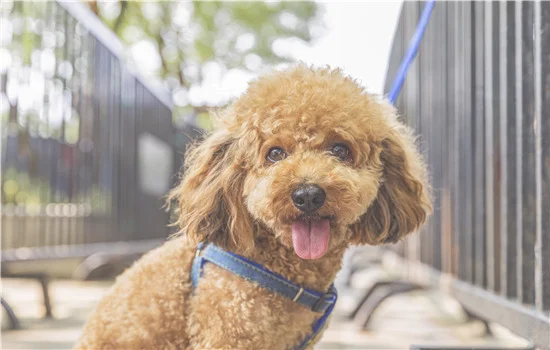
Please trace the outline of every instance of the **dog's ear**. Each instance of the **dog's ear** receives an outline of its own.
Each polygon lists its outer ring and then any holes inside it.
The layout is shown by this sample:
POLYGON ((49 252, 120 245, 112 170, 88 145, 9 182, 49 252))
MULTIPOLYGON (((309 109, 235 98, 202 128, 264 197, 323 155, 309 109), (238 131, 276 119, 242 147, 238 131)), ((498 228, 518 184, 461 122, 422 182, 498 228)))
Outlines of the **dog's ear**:
POLYGON ((243 168, 243 158, 238 145, 239 141, 228 131, 223 129, 214 132, 201 143, 187 151, 183 175, 181 182, 172 192, 169 198, 177 201, 179 210, 177 224, 180 228, 180 234, 187 236, 196 242, 205 241, 214 243, 225 249, 237 248, 246 250, 252 248, 254 244, 253 231, 253 222, 244 204, 243 197, 243 188, 246 172, 243 168))
POLYGON ((412 134, 409 128, 399 123, 394 115, 389 118, 390 130, 385 139, 380 142, 380 161, 382 168, 382 176, 377 196, 360 220, 351 227, 352 234, 351 241, 356 244, 371 244, 371 245, 396 242, 409 233, 413 232, 423 224, 431 210, 430 188, 427 179, 425 164, 417 150, 412 134))

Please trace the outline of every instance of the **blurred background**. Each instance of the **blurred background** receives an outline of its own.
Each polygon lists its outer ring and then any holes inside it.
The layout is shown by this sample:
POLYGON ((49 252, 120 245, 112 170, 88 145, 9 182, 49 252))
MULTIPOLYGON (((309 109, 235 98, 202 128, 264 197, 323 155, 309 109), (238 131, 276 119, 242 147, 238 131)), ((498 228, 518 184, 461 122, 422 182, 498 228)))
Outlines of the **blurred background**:
POLYGON ((166 214, 159 210, 159 199, 173 183, 187 142, 199 132, 210 128, 209 109, 223 107, 246 90, 247 82, 261 72, 284 67, 299 60, 318 65, 340 66, 375 92, 381 92, 389 50, 400 3, 349 4, 297 2, 96 2, 83 3, 2 1, 1 43, 2 193, 4 220, 3 249, 114 242, 124 239, 165 238, 166 214), (363 38, 359 43, 341 39, 358 35, 363 38), (376 32, 377 36, 360 34, 376 32))
MULTIPOLYGON (((299 61, 319 66, 340 67, 371 92, 382 94, 387 91, 424 4, 397 1, 331 2, 274 1, 264 2, 137 1, 43 2, 1 0, 0 5, 0 92, 1 146, 2 342, 4 349, 68 349, 74 343, 87 316, 118 274, 145 252, 162 243, 171 233, 169 213, 163 208, 163 197, 176 180, 187 143, 211 128, 209 111, 226 105, 246 90, 248 82, 262 72, 285 67, 299 61)), ((494 325, 489 332, 489 320, 476 316, 439 291, 414 284, 397 282, 389 294, 408 292, 384 304, 371 321, 371 306, 360 308, 377 282, 399 280, 398 274, 382 265, 385 249, 363 248, 350 251, 340 278, 340 312, 318 347, 326 349, 402 349, 414 344, 525 345, 529 343, 494 325)), ((458 251, 445 236, 445 228, 454 229, 436 190, 436 217, 422 236, 424 240, 438 239, 428 253, 419 250, 420 238, 389 249, 393 255, 388 266, 394 266, 399 256, 421 261, 439 270, 455 275, 459 269, 458 251)), ((398 106, 412 126, 427 133, 425 145, 438 145, 446 139, 432 139, 413 109, 420 69, 431 70, 429 59, 414 68, 398 106)), ((467 12, 457 3, 435 10, 440 19, 467 12)), ((440 21, 441 33, 451 32, 451 25, 440 21)), ((428 57, 432 46, 421 48, 421 56, 428 57)), ((446 38, 433 36, 430 41, 442 43, 446 38)), ((434 162, 430 148, 425 147, 430 162, 434 162)), ((450 59, 454 52, 447 48, 444 56, 450 59)), ((440 28, 433 24, 429 32, 437 33, 440 28)), ((456 68, 440 66, 440 72, 456 68)))

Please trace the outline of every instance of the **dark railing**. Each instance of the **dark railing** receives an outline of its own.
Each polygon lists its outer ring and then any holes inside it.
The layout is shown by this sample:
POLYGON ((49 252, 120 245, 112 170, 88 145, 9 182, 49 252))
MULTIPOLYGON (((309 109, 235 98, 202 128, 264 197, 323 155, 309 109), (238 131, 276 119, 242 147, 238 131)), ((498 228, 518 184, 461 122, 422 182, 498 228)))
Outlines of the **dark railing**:
MULTIPOLYGON (((434 192, 434 214, 420 234, 412 236, 396 249, 409 261, 409 277, 443 282, 451 293, 471 312, 489 320, 498 322, 543 348, 550 348, 550 2, 437 2, 416 60, 412 65, 397 105, 402 116, 420 135, 419 143, 429 165, 434 192)), ((424 3, 404 2, 394 40, 387 79, 387 90, 417 24, 424 3)))
POLYGON ((122 254, 129 245, 114 242, 133 242, 142 252, 168 236, 168 215, 162 208, 162 198, 173 182, 180 154, 175 149, 175 139, 169 94, 162 88, 150 85, 133 73, 124 60, 124 49, 119 41, 83 3, 59 2, 14 2, 3 5, 3 32, 0 95, 2 102, 1 164, 2 168, 2 262, 82 256, 114 248, 122 254))

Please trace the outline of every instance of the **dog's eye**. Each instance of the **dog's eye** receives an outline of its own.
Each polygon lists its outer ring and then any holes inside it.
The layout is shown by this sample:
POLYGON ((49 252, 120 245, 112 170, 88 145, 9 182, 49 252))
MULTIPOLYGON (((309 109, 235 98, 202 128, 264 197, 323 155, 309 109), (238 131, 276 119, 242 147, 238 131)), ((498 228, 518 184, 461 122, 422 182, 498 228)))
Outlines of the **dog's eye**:
POLYGON ((275 147, 270 149, 267 155, 267 160, 274 163, 282 160, 286 158, 288 156, 287 155, 284 150, 278 147, 275 147))
POLYGON ((338 158, 343 161, 347 161, 351 158, 351 153, 348 147, 342 144, 337 144, 332 147, 331 152, 334 156, 338 157, 338 158))

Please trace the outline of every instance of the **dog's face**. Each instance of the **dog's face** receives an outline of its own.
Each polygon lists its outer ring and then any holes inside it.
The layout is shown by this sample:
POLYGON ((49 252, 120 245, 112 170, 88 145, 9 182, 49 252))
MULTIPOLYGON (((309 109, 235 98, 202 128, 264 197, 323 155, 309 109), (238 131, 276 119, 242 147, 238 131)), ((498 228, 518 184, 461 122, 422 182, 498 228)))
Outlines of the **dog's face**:
MULTIPOLYGON (((348 81, 328 76, 317 76, 313 74, 305 74, 291 85, 291 81, 273 84, 281 89, 277 91, 270 89, 270 82, 262 82, 252 87, 250 93, 252 98, 265 101, 254 113, 259 127, 252 132, 257 132, 261 141, 254 159, 250 159, 251 166, 246 179, 243 194, 247 208, 254 218, 267 226, 278 238, 283 245, 293 246, 298 256, 307 259, 321 258, 328 249, 349 238, 349 226, 359 220, 376 197, 382 176, 382 166, 380 160, 380 150, 375 146, 382 141, 378 134, 370 131, 375 118, 362 118, 369 110, 359 89, 348 81)), ((248 105, 248 99, 241 104, 248 105)), ((270 78, 277 81, 279 77, 270 78)))
MULTIPOLYGON (((322 111, 312 110, 311 115, 296 118, 291 115, 275 116, 263 122, 271 126, 265 129, 273 131, 262 135, 264 140, 260 148, 253 167, 246 179, 243 194, 247 208, 254 218, 268 227, 284 245, 293 246, 297 255, 305 259, 316 259, 322 257, 328 248, 339 244, 345 239, 349 239, 348 227, 365 214, 369 206, 376 197, 382 174, 382 168, 375 150, 369 147, 366 135, 362 134, 360 126, 350 122, 339 124, 340 119, 328 117, 335 111, 322 111), (323 123, 323 118, 329 120, 323 123)), ((317 96, 321 101, 312 100, 313 105, 318 106, 326 96, 317 96)))
POLYGON ((366 93, 353 81, 341 75, 339 71, 315 70, 302 67, 266 76, 251 84, 247 93, 234 103, 221 119, 222 125, 205 142, 190 153, 182 183, 176 191, 180 199, 180 223, 186 233, 203 231, 198 236, 224 244, 253 245, 256 224, 263 225, 283 245, 294 248, 297 255, 304 259, 320 259, 329 249, 347 242, 375 244, 395 241, 418 227, 425 219, 429 206, 429 201, 422 162, 407 129, 396 121, 393 108, 386 103, 366 93))

